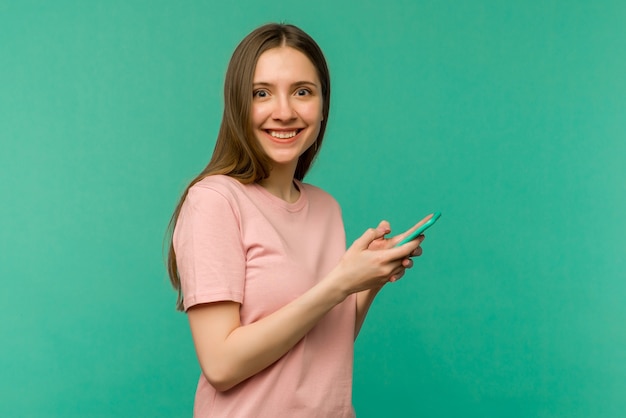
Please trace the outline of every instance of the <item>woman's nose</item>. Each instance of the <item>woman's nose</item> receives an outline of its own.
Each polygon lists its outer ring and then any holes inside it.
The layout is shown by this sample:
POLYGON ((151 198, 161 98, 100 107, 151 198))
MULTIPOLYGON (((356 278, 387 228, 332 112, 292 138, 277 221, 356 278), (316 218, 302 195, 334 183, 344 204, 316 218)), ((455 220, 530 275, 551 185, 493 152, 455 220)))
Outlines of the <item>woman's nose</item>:
POLYGON ((273 111, 272 117, 277 120, 287 121, 296 118, 296 113, 291 102, 288 97, 280 97, 275 100, 275 105, 273 111))

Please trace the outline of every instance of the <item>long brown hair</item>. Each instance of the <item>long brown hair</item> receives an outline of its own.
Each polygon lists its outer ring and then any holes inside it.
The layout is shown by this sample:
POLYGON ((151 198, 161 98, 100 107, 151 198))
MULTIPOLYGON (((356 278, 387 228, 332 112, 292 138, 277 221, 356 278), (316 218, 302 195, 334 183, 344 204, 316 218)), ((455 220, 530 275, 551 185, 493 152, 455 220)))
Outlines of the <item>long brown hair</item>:
POLYGON ((253 93, 253 77, 257 62, 261 54, 270 49, 282 46, 288 46, 298 50, 306 55, 315 67, 321 84, 323 104, 322 113, 323 117, 318 136, 313 146, 309 147, 299 158, 294 177, 298 180, 303 180, 321 147, 328 119, 330 104, 330 77, 326 61, 320 48, 310 36, 295 25, 271 23, 257 28, 244 38, 235 50, 229 63, 225 78, 224 91, 224 111, 213 154, 208 164, 197 177, 193 179, 183 192, 169 223, 166 239, 170 243, 167 264, 168 273, 173 287, 178 293, 176 308, 183 311, 183 297, 176 257, 172 241, 173 233, 182 206, 190 187, 207 176, 221 174, 230 176, 245 184, 257 182, 268 177, 271 169, 270 162, 253 133, 250 116, 253 93))

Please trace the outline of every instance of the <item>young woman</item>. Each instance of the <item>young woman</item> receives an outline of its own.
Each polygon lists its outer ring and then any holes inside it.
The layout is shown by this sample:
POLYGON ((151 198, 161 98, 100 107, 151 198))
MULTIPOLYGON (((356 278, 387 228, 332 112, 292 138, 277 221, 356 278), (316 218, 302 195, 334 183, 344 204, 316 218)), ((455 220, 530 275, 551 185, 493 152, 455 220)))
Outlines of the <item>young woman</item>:
POLYGON ((224 114, 212 159, 185 191, 171 221, 173 231, 168 263, 172 283, 179 293, 178 308, 186 311, 202 373, 196 392, 194 417, 353 417, 352 396, 353 343, 377 291, 388 282, 398 280, 412 264, 410 257, 420 255, 423 236, 399 247, 394 246, 413 229, 387 240, 390 228, 386 221, 368 230, 346 251, 343 223, 338 203, 321 189, 302 182, 322 144, 330 107, 330 81, 327 65, 319 47, 305 32, 291 25, 269 24, 252 31, 236 48, 226 73, 224 114))

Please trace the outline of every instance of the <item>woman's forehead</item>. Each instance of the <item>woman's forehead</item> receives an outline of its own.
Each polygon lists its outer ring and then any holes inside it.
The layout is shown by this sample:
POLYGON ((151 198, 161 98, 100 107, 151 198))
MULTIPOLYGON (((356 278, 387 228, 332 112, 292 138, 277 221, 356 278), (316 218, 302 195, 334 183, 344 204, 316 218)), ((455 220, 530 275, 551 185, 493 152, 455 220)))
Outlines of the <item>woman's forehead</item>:
POLYGON ((317 71, 310 59, 300 50, 287 46, 282 46, 267 50, 261 54, 257 62, 254 74, 254 83, 269 83, 276 81, 290 79, 301 79, 304 81, 319 83, 317 71))

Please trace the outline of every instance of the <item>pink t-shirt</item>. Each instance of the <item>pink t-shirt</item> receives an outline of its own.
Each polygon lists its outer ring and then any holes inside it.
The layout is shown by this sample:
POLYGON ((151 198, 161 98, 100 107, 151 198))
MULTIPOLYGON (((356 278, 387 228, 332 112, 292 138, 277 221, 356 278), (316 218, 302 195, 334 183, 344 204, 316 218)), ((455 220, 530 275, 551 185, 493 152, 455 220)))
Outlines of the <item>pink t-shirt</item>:
MULTIPOLYGON (((196 304, 228 300, 240 303, 241 325, 250 324, 279 309, 308 290, 336 266, 345 251, 345 234, 339 205, 330 195, 316 187, 298 182, 301 197, 294 203, 288 203, 274 196, 257 184, 244 185, 227 176, 216 175, 205 178, 191 187, 183 205, 174 233, 174 244, 182 285, 185 310, 196 304)), ((353 344, 356 307, 356 298, 352 295, 332 310, 295 346, 277 362, 228 391, 218 392, 201 375, 195 398, 194 417, 291 417, 354 417, 352 402, 353 344)))

